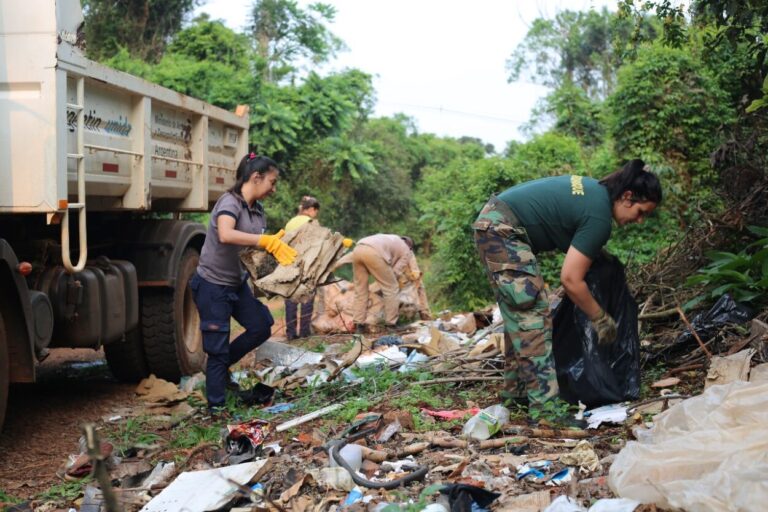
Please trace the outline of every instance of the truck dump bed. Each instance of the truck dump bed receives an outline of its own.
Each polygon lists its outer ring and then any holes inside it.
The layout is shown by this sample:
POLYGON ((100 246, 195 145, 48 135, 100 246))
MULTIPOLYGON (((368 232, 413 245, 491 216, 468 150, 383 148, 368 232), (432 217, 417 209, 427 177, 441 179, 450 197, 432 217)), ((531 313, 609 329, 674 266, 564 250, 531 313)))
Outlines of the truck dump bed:
POLYGON ((248 115, 245 107, 236 114, 107 67, 85 58, 77 46, 82 17, 78 0, 0 1, 0 194, 0 213, 55 213, 78 201, 78 179, 84 180, 85 204, 89 211, 151 210, 160 211, 205 211, 234 181, 237 162, 247 151, 248 115), (84 172, 78 172, 78 165, 84 165, 84 172))

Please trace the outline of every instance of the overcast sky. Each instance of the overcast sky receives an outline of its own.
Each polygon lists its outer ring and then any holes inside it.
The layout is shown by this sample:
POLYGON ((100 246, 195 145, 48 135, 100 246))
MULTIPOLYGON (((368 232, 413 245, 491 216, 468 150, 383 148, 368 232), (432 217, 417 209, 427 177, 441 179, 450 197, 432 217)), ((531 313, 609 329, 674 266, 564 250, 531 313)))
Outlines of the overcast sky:
MULTIPOLYGON (((472 136, 494 145, 497 151, 502 151, 509 140, 525 140, 518 128, 526 122, 537 99, 546 94, 546 88, 526 82, 508 83, 505 62, 525 35, 532 21, 540 16, 552 17, 557 11, 566 9, 579 10, 607 8, 615 10, 616 0, 369 0, 323 0, 337 8, 336 20, 329 27, 349 48, 323 70, 355 67, 373 75, 377 99, 375 115, 388 116, 400 112, 414 118, 419 132, 455 137, 472 136)), ((240 31, 248 24, 251 0, 205 0, 195 13, 207 12, 213 19, 221 19, 232 29, 240 31)), ((299 0, 299 5, 306 6, 311 2, 299 0)))

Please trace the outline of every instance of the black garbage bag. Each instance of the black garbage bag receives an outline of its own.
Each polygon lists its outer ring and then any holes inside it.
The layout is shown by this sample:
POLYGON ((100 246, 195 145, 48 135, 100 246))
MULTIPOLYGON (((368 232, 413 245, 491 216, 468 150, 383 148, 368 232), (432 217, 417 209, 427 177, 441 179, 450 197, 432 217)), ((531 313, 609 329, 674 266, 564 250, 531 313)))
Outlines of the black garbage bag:
POLYGON ((572 403, 580 401, 590 407, 637 399, 640 392, 639 338, 637 328, 638 307, 627 286, 623 265, 619 260, 604 252, 595 259, 585 278, 590 291, 605 311, 613 317, 617 324, 617 338, 613 344, 602 346, 598 344, 597 336, 587 316, 566 296, 555 311, 553 322, 553 349, 561 398, 572 403))
MULTIPOLYGON (((724 294, 712 307, 709 311, 695 315, 691 321, 691 325, 704 343, 715 335, 724 326, 728 324, 742 324, 752 319, 755 314, 750 308, 737 302, 728 294, 724 294)), ((692 342, 695 340, 690 330, 686 329, 676 340, 676 344, 692 342)))

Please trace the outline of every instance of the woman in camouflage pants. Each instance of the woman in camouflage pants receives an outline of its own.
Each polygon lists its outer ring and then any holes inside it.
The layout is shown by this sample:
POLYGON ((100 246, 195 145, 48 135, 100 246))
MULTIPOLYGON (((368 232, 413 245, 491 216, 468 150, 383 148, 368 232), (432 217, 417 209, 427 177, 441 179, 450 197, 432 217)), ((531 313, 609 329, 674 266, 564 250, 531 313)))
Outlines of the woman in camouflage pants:
POLYGON ((561 271, 561 282, 569 298, 589 317, 601 343, 611 343, 616 336, 616 324, 591 295, 584 278, 592 262, 610 237, 613 220, 620 226, 640 222, 656 208, 662 198, 661 186, 657 176, 645 170, 642 160, 632 160, 621 169, 599 181, 588 177, 562 176, 543 178, 515 186, 490 199, 473 225, 475 242, 492 287, 504 321, 505 341, 505 383, 501 398, 504 402, 527 401, 530 407, 539 407, 558 396, 558 387, 552 349, 552 322, 547 295, 536 255, 544 251, 559 250, 566 254, 561 271))

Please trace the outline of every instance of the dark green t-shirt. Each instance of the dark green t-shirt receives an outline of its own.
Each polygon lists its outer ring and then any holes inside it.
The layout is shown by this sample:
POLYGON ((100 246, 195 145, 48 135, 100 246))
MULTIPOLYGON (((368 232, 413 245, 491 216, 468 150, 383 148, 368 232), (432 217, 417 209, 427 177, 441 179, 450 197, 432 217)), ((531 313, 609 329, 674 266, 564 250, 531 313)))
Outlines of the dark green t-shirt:
POLYGON ((558 249, 565 253, 571 245, 587 256, 594 259, 610 237, 612 222, 612 205, 606 188, 593 178, 577 176, 559 176, 539 179, 517 185, 501 193, 498 197, 510 207, 527 231, 535 253, 558 249))

